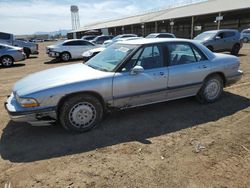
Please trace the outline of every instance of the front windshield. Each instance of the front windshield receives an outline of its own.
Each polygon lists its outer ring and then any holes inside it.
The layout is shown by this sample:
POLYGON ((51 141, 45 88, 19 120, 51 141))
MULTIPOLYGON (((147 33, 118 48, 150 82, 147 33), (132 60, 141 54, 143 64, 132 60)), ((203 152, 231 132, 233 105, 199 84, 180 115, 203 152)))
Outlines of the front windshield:
POLYGON ((210 33, 203 33, 195 37, 194 40, 199 40, 204 41, 212 39, 212 38, 217 34, 212 32, 210 33))
POLYGON ((87 65, 95 69, 97 69, 103 71, 112 72, 133 50, 137 48, 137 46, 135 45, 117 44, 113 44, 106 49, 89 60, 86 64, 87 65))
POLYGON ((145 38, 156 38, 157 34, 150 34, 145 38))

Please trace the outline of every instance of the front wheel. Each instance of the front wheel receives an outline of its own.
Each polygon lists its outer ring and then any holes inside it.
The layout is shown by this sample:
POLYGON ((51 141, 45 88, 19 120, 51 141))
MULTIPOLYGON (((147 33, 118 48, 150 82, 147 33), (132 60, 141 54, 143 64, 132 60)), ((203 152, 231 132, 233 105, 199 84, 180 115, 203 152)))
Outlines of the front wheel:
POLYGON ((235 44, 232 49, 231 52, 231 54, 237 56, 240 50, 240 45, 239 44, 235 44))
POLYGON ((206 79, 202 87, 198 93, 197 96, 198 101, 202 103, 212 103, 218 100, 220 97, 223 91, 223 81, 221 77, 222 76, 216 75, 212 76, 210 76, 210 77, 206 79))
POLYGON ((97 98, 90 95, 83 94, 79 94, 71 97, 66 100, 62 106, 60 110, 59 115, 60 122, 65 129, 70 131, 79 132, 85 132, 93 128, 101 121, 103 114, 103 107, 101 103, 97 98))
POLYGON ((63 62, 67 62, 71 59, 71 55, 67 52, 63 52, 60 57, 63 62))
POLYGON ((26 48, 24 48, 24 52, 26 56, 27 60, 29 58, 31 53, 30 49, 26 48))

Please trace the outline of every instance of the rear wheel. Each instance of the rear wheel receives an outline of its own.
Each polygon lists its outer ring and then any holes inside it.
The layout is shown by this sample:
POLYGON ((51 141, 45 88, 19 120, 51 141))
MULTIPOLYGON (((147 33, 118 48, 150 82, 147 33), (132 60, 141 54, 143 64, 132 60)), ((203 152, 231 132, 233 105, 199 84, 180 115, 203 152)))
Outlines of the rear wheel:
POLYGON ((207 46, 208 49, 213 52, 214 50, 212 46, 207 46))
POLYGON ((67 62, 71 59, 71 57, 70 53, 66 52, 63 52, 60 57, 62 61, 67 62))
POLYGON ((14 61, 12 57, 8 56, 4 56, 0 59, 1 61, 1 63, 3 67, 11 67, 13 65, 14 61))
POLYGON ((237 56, 240 50, 240 45, 239 44, 235 44, 232 49, 231 52, 231 54, 237 56))
POLYGON ((79 132, 84 132, 89 130, 93 128, 101 121, 103 114, 103 107, 101 103, 97 98, 90 95, 83 94, 79 94, 71 97, 66 100, 63 104, 60 110, 60 114, 59 116, 60 122, 65 129, 70 131, 79 132))
POLYGON ((248 43, 249 41, 250 40, 246 37, 242 39, 244 40, 243 41, 244 43, 248 43))
POLYGON ((223 91, 223 79, 218 75, 214 75, 209 77, 205 80, 205 81, 202 87, 198 93, 197 96, 198 101, 202 103, 212 103, 219 99, 223 91))

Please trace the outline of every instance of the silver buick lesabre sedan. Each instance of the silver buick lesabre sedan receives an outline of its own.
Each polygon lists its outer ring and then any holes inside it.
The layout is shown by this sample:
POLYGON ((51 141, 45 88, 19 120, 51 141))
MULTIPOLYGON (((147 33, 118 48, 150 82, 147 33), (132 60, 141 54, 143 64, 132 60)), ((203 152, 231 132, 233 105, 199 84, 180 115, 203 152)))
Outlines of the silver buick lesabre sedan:
POLYGON ((15 84, 12 93, 7 100, 5 106, 10 116, 13 121, 25 122, 44 125, 58 120, 66 130, 82 132, 89 130, 97 125, 101 120, 105 111, 112 109, 122 109, 129 108, 176 99, 193 96, 197 96, 198 100, 203 103, 213 103, 220 97, 223 91, 223 87, 230 85, 240 80, 243 74, 239 69, 240 62, 238 58, 230 55, 213 53, 204 46, 194 41, 182 39, 165 39, 155 38, 153 39, 143 39, 120 42, 112 45, 94 57, 84 64, 80 63, 51 69, 32 74, 22 79, 15 84))

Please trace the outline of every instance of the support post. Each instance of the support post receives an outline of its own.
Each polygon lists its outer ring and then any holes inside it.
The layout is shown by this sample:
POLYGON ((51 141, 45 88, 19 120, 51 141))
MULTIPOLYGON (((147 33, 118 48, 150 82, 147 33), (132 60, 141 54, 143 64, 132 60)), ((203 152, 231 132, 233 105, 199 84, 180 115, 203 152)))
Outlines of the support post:
POLYGON ((194 35, 194 16, 192 16, 191 29, 191 34, 190 38, 193 39, 194 35))
POLYGON ((155 25, 155 33, 159 32, 158 31, 158 24, 156 20, 155 25))
MULTIPOLYGON (((218 20, 217 30, 219 30, 221 25, 221 20, 218 20)), ((219 14, 219 17, 221 17, 221 11, 219 14)))

